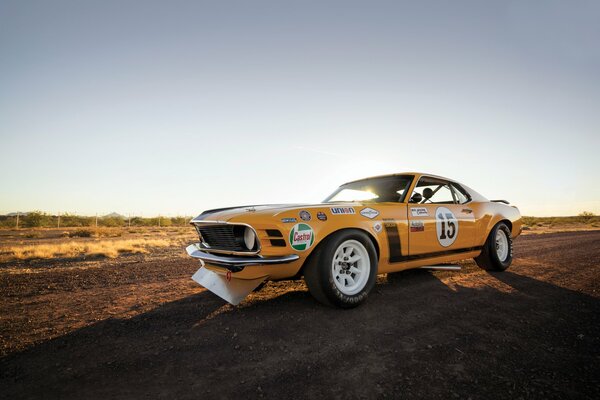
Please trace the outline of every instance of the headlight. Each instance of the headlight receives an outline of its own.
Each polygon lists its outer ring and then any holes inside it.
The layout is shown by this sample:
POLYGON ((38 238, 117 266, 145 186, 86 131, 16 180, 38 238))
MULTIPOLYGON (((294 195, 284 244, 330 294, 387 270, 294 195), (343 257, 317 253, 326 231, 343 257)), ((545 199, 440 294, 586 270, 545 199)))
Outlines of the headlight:
POLYGON ((244 243, 248 250, 252 250, 255 246, 256 238, 256 234, 255 234, 253 229, 249 227, 246 227, 244 233, 244 243))

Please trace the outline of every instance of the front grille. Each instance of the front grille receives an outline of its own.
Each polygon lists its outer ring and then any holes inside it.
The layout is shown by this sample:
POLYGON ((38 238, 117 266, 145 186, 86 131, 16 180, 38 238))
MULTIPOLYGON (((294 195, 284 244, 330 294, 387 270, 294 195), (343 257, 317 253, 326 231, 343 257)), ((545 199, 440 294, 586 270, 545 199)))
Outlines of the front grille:
POLYGON ((207 250, 216 250, 242 252, 248 252, 243 243, 243 233, 246 226, 229 224, 196 226, 198 232, 203 243, 207 245, 207 250))

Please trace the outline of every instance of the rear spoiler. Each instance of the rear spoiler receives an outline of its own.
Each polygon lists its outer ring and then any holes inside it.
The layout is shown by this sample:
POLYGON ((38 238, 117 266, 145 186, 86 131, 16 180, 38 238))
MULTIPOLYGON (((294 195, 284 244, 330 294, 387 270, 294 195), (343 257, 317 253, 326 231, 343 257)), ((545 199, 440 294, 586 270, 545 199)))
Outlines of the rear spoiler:
POLYGON ((500 199, 498 200, 491 200, 491 202, 503 203, 508 205, 509 203, 510 205, 509 201, 500 199))

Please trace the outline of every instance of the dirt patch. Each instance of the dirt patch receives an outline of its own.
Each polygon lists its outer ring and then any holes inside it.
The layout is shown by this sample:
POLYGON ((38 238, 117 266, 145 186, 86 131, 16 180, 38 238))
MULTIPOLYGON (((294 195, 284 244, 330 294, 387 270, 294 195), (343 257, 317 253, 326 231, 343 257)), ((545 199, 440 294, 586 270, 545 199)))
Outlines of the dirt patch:
POLYGON ((198 264, 185 256, 182 249, 162 249, 147 255, 140 254, 105 260, 10 264, 0 268, 0 348, 0 398, 290 398, 483 398, 600 398, 600 231, 525 236, 516 240, 514 265, 505 273, 485 273, 472 262, 463 262, 462 272, 411 271, 383 276, 365 304, 353 311, 325 308, 312 299, 302 281, 270 283, 235 308, 195 284, 190 278, 198 264))

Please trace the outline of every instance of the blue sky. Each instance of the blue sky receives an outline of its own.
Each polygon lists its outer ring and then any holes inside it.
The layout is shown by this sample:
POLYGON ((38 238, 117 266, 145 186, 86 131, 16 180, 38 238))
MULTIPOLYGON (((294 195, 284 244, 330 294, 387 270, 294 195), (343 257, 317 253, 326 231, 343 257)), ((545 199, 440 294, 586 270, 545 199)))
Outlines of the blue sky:
POLYGON ((360 1, 238 1, 203 2, 195 1, 4 1, 0 2, 0 213, 38 209, 53 212, 193 215, 207 208, 230 205, 282 202, 319 202, 342 182, 370 175, 416 170, 434 173, 460 180, 490 198, 507 198, 528 215, 573 215, 585 210, 600 213, 599 160, 600 122, 600 3, 592 1, 438 2, 360 1))

